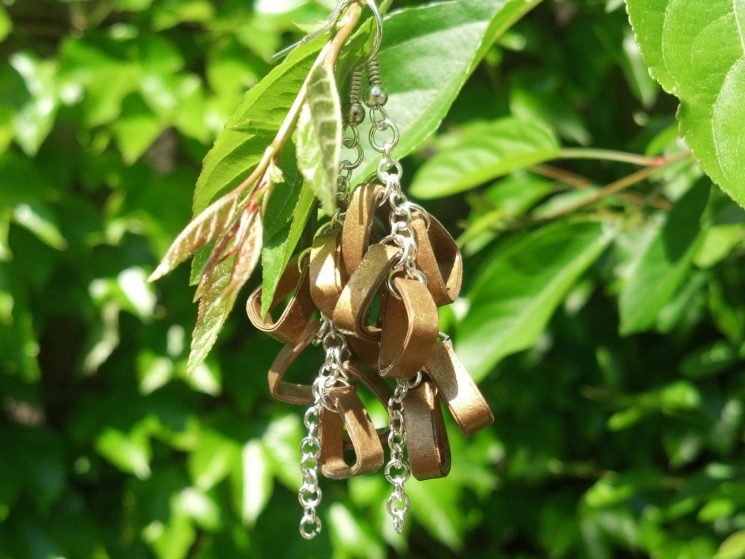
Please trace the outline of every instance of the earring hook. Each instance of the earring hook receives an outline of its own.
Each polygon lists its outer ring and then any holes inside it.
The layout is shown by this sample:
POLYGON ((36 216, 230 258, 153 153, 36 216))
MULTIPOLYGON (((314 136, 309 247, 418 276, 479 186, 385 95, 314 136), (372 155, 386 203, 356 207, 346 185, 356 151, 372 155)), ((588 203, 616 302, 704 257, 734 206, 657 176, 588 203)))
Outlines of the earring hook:
POLYGON ((321 28, 307 35, 297 42, 285 48, 278 52, 273 56, 272 61, 275 62, 287 56, 291 51, 300 46, 307 44, 330 30, 336 23, 341 13, 346 7, 354 2, 363 3, 371 10, 376 21, 376 34, 372 49, 367 59, 363 64, 367 63, 376 56, 382 42, 383 32, 383 25, 382 16, 375 0, 338 0, 337 4, 332 13, 321 28))

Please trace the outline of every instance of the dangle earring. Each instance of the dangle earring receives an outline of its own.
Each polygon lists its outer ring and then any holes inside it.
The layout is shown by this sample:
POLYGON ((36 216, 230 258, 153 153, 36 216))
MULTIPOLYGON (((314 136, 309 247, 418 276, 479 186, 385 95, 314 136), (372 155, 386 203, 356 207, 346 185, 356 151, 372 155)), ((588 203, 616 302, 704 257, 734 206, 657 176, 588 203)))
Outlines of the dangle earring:
POLYGON ((279 319, 261 315, 261 286, 248 299, 247 311, 253 325, 284 343, 268 374, 270 393, 281 401, 308 406, 303 419, 308 433, 301 443, 300 534, 310 540, 322 531, 317 509, 322 499, 319 472, 329 479, 345 479, 382 470, 393 489, 385 504, 397 533, 403 532, 410 501, 404 486, 412 475, 420 481, 449 475, 452 457, 439 401, 445 404, 461 431, 468 436, 494 422, 489 406, 457 358, 449 338, 440 332, 438 307, 454 302, 460 291, 464 263, 457 245, 443 225, 419 205, 410 202, 402 190, 403 166, 393 155, 399 141, 399 130, 385 108, 388 97, 376 55, 382 34, 382 20, 373 0, 363 0, 374 12, 378 30, 372 55, 352 73, 342 145, 355 156, 340 163, 337 185, 338 212, 315 233, 311 246, 290 262, 278 284, 271 308, 292 295, 279 319), (320 345, 326 355, 317 375, 309 384, 292 384, 282 379, 295 358, 311 344, 320 345), (368 143, 380 157, 375 175, 353 189, 350 182, 354 171, 363 163, 364 155, 359 127, 369 117, 368 143), (388 428, 376 430, 357 390, 363 385, 388 411, 388 428), (384 456, 384 442, 390 451, 387 463, 384 456), (366 72, 368 84, 363 93, 362 82, 366 72))

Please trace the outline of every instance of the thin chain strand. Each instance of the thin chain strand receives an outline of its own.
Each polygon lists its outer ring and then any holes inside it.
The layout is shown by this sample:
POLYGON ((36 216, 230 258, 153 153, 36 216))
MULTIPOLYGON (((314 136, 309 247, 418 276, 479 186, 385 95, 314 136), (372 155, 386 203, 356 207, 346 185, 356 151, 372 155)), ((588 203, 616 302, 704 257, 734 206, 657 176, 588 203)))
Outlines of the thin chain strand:
MULTIPOLYGON (((386 187, 385 193, 391 208, 390 221, 391 233, 383 242, 392 242, 401 249, 401 256, 388 277, 387 288, 393 296, 400 297, 392 282, 394 276, 403 273, 406 277, 427 283, 423 273, 417 269, 416 262, 418 248, 415 235, 411 225, 413 210, 419 210, 426 216, 426 212, 420 207, 410 202, 401 189, 402 165, 391 154, 398 144, 400 136, 397 125, 390 119, 384 107, 387 100, 387 92, 382 83, 378 62, 374 57, 367 65, 369 85, 365 93, 365 103, 369 108, 371 122, 369 141, 371 148, 383 156, 377 166, 377 176, 386 187)), ((411 475, 411 468, 405 456, 406 446, 406 430, 403 411, 406 393, 421 382, 421 373, 412 380, 397 379, 395 391, 388 403, 390 429, 388 440, 390 459, 385 468, 386 479, 393 485, 393 491, 386 502, 386 508, 392 519, 396 533, 402 533, 405 525, 405 517, 410 508, 410 500, 405 491, 405 485, 411 475)))
POLYGON ((321 451, 321 441, 319 435, 320 417, 323 407, 334 411, 326 401, 326 391, 331 387, 350 384, 349 378, 343 364, 348 355, 348 347, 346 339, 335 327, 330 318, 324 316, 316 342, 322 345, 326 353, 326 357, 312 386, 314 404, 307 409, 303 420, 309 433, 300 443, 302 484, 299 490, 298 499, 303 508, 303 515, 300 522, 300 534, 306 539, 312 539, 320 533, 322 527, 321 520, 317 516, 317 508, 322 498, 322 492, 319 485, 319 462, 321 451))

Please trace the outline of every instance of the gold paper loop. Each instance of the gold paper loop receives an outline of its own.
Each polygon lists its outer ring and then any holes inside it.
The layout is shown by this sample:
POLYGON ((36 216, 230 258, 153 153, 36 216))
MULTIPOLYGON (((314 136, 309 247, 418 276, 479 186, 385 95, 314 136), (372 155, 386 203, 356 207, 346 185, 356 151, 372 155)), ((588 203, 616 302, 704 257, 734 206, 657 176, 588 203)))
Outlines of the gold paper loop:
POLYGON ((494 417, 486 401, 473 380, 456 356, 450 340, 446 340, 441 343, 436 344, 424 368, 437 387, 439 395, 445 403, 461 431, 468 436, 494 422, 494 417))
POLYGON ((268 374, 268 381, 271 394, 276 399, 284 402, 309 406, 315 404, 311 385, 305 385, 289 383, 282 380, 285 374, 298 355, 308 347, 317 336, 320 328, 320 321, 314 321, 308 326, 298 342, 294 344, 288 343, 282 348, 272 364, 268 374))
POLYGON ((412 473, 417 480, 424 480, 448 476, 451 466, 451 453, 445 425, 434 384, 426 378, 416 387, 409 390, 403 401, 404 423, 406 427, 408 455, 412 473))
POLYGON ((377 433, 362 402, 353 387, 349 386, 332 387, 326 391, 326 401, 336 412, 323 407, 319 421, 320 453, 319 461, 323 475, 332 479, 347 479, 357 475, 373 473, 382 467, 384 460, 383 449, 377 433), (347 464, 344 458, 345 427, 355 455, 355 462, 351 465, 347 464))
POLYGON ((416 263, 418 268, 424 273, 428 286, 437 306, 448 305, 457 299, 462 285, 463 263, 460 251, 455 241, 442 224, 432 216, 425 217, 420 211, 414 211, 412 219, 412 226, 418 246, 416 263))
POLYGON ((401 249, 383 244, 378 244, 371 247, 345 286, 339 298, 333 313, 333 320, 338 329, 345 334, 362 338, 371 341, 377 341, 380 337, 380 327, 368 324, 368 315, 374 298, 396 261, 401 249))
POLYGON ((262 295, 263 291, 260 285, 249 297, 246 308, 249 319, 257 329, 268 334, 284 343, 294 344, 298 342, 310 323, 315 307, 310 295, 310 286, 307 262, 299 267, 296 259, 292 259, 284 271, 277 286, 270 309, 265 318, 261 316, 262 295), (271 315, 273 309, 295 289, 295 293, 278 319, 274 321, 271 315))
POLYGON ((343 262, 347 273, 351 275, 357 269, 370 245, 376 211, 384 201, 384 194, 385 190, 382 186, 374 184, 363 184, 355 190, 346 213, 342 235, 342 248, 343 262))
POLYGON ((341 264, 340 231, 333 231, 319 235, 315 238, 311 249, 309 270, 310 286, 310 295, 317 308, 327 317, 333 316, 334 309, 341 294, 347 278, 341 264))
POLYGON ((426 285, 418 281, 397 277, 393 281, 393 286, 400 295, 401 299, 388 294, 383 300, 381 316, 383 326, 380 345, 379 372, 382 377, 407 379, 416 375, 428 360, 439 336, 439 319, 436 305, 426 285))

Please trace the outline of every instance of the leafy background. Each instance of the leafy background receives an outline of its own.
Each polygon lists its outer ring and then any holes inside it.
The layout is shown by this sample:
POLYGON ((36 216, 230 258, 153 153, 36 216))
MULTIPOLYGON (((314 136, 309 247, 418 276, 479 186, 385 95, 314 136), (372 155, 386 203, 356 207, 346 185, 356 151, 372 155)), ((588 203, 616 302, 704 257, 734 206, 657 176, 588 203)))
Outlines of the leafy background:
MULTIPOLYGON (((323 535, 309 544, 297 535, 301 411, 268 399, 265 372, 280 346, 253 331, 242 312, 233 313, 211 357, 189 377, 185 375, 187 349, 196 314, 186 266, 153 286, 144 280, 191 216, 192 196, 204 156, 247 90, 269 72, 271 54, 298 36, 295 24, 324 18, 330 7, 303 0, 88 0, 8 0, 0 6, 0 511, 0 558, 25 558, 400 557, 737 559, 745 556, 745 485, 743 448, 745 307, 743 296, 745 221, 743 211, 706 178, 677 135, 676 101, 651 80, 621 1, 546 0, 479 53, 482 57, 449 111, 441 129, 404 161, 412 192, 459 237, 467 260, 464 297, 441 317, 496 413, 496 425, 468 441, 450 428, 455 460, 450 478, 408 486, 414 507, 405 539, 395 536, 383 510, 387 486, 381 475, 324 484, 323 535)), ((743 159, 725 153, 720 180, 696 145, 708 117, 685 120, 701 98, 673 86, 695 82, 673 50, 656 57, 655 26, 671 29, 647 16, 668 2, 635 0, 629 6, 644 53, 662 87, 681 98, 682 131, 709 173, 737 199, 728 181, 743 159)), ((726 118, 739 83, 739 57, 733 53, 731 71, 711 71, 718 118, 726 118)), ((407 64, 426 52, 391 53, 383 69, 395 84, 407 64)), ((723 6, 725 43, 735 14, 723 6)), ((307 355, 302 366, 317 367, 318 355, 307 355)), ((394 9, 419 4, 397 0, 394 9)))

